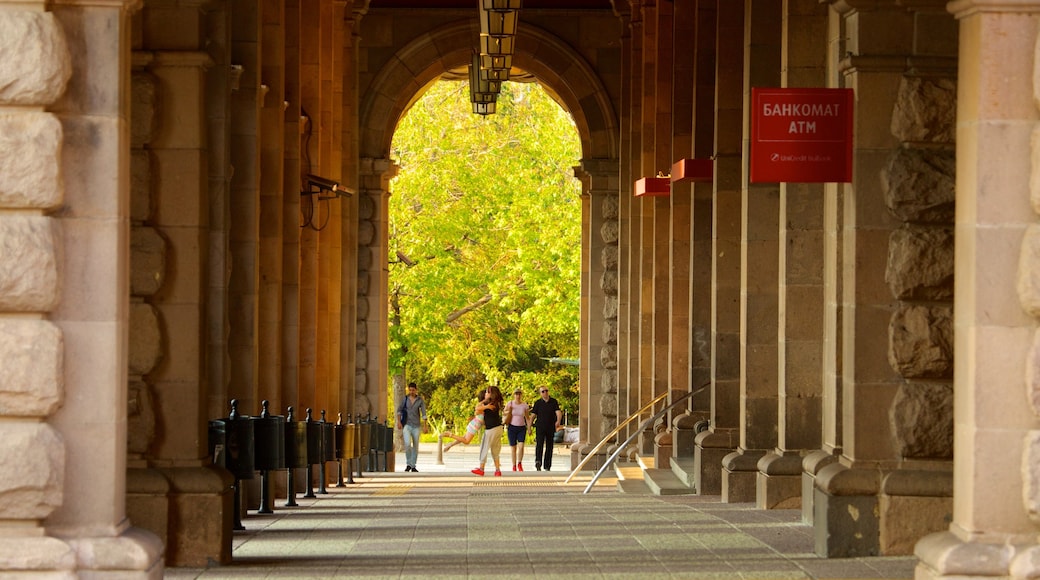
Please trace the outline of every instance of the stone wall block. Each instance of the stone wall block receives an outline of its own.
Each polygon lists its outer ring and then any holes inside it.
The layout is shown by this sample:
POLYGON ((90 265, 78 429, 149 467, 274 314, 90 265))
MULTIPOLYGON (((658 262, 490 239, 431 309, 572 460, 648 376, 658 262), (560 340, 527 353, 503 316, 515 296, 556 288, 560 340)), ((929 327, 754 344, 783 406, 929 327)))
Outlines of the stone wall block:
POLYGON ((145 375, 152 371, 162 360, 164 351, 163 338, 160 325, 159 312, 149 304, 136 302, 130 305, 129 316, 128 371, 131 375, 145 375))
POLYGON ((155 228, 140 226, 131 228, 130 249, 131 253, 130 264, 131 271, 130 280, 130 290, 132 295, 139 296, 150 296, 155 294, 163 285, 165 279, 167 246, 166 241, 155 228))
POLYGON ((367 297, 363 296, 359 296, 356 300, 356 314, 358 319, 367 319, 369 312, 369 301, 367 297))
POLYGON ((358 223, 357 234, 358 245, 367 247, 373 244, 376 240, 376 229, 374 224, 370 221, 365 220, 358 223))
POLYGON ((356 282, 357 294, 362 295, 369 295, 375 293, 375 291, 372 287, 372 277, 369 271, 366 270, 357 274, 356 282))
POLYGON ((619 302, 617 296, 605 296, 602 310, 603 318, 608 319, 617 319, 619 312, 619 302))
POLYGON ((1026 230, 1021 245, 1018 268, 1017 292, 1022 308, 1035 318, 1040 318, 1040 225, 1032 224, 1026 230))
POLYGON ((602 333, 602 338, 603 342, 609 345, 617 345, 618 335, 617 320, 607 320, 603 322, 602 333))
POLYGON ((377 205, 375 199, 369 195, 362 195, 358 197, 357 209, 359 221, 371 220, 376 214, 376 209, 377 205))
POLYGON ((368 323, 366 320, 360 320, 356 322, 356 344, 360 346, 367 345, 368 333, 367 331, 368 323))
POLYGON ((605 271, 601 277, 600 284, 601 288, 606 295, 611 296, 616 296, 618 293, 618 276, 616 271, 605 271))
POLYGON ((17 422, 6 422, 0 429, 0 465, 5 466, 0 472, 0 518, 7 520, 38 520, 46 518, 63 503, 64 461, 65 450, 63 442, 53 427, 45 423, 17 422))
POLYGON ((369 357, 367 348, 355 348, 355 364, 356 368, 361 369, 368 369, 368 359, 369 357))
POLYGON ((616 372, 603 372, 601 379, 601 392, 605 394, 616 394, 618 391, 618 377, 616 372))
POLYGON ((909 378, 952 378, 953 370, 953 319, 952 306, 930 306, 902 304, 891 317, 889 329, 889 361, 893 368, 903 376, 909 378))
POLYGON ((132 221, 139 222, 150 220, 152 216, 152 164, 151 153, 146 150, 132 150, 130 161, 130 216, 132 221))
POLYGON ((936 459, 953 459, 953 386, 947 383, 904 383, 899 389, 893 401, 889 416, 891 428, 895 438, 895 445, 903 458, 936 459))
POLYGON ((373 254, 371 250, 366 247, 359 247, 357 254, 357 267, 359 271, 371 269, 373 262, 373 254))
POLYGON ((31 311, 44 312, 55 309, 58 302, 58 262, 56 253, 58 246, 52 218, 47 217, 11 215, 0 217, 0 311, 27 312, 31 311))
POLYGON ((946 224, 955 222, 955 170, 956 166, 955 151, 951 148, 934 149, 902 148, 894 152, 882 173, 882 186, 887 206, 895 216, 904 221, 946 224))
POLYGON ((954 253, 954 234, 952 229, 906 226, 893 231, 889 239, 889 253, 885 277, 893 296, 902 300, 932 300, 951 301, 953 297, 954 253))
POLYGON ((1027 395, 1035 415, 1040 416, 1040 328, 1034 334, 1030 347, 1026 363, 1026 386, 1028 390, 1027 395))
POLYGON ((3 379, 0 383, 0 416, 46 417, 55 411, 62 402, 63 392, 63 337, 59 328, 48 321, 40 320, 0 319, 0 367, 3 371, 3 379))
POLYGON ((127 433, 128 453, 142 455, 148 451, 155 437, 155 418, 154 401, 149 384, 139 381, 131 381, 128 386, 128 416, 127 433))
POLYGON ((0 12, 0 87, 0 105, 40 105, 53 103, 63 94, 72 71, 71 57, 67 48, 63 31, 52 13, 11 10, 0 12))
POLYGON ((617 409, 618 405, 617 395, 609 393, 601 396, 600 401, 600 413, 605 417, 617 417, 618 413, 617 409))
POLYGON ((0 207, 15 208, 51 208, 60 205, 63 200, 63 186, 60 168, 63 133, 60 121, 53 115, 39 111, 0 115, 0 207))
POLYGON ((600 234, 603 241, 608 244, 616 244, 620 238, 620 226, 619 222, 613 220, 603 221, 600 230, 600 234))
POLYGON ((617 369, 617 347, 614 345, 606 345, 600 348, 600 362, 603 367, 607 369, 617 369))
POLYGON ((620 215, 619 201, 616 195, 606 195, 602 197, 601 207, 602 213, 603 220, 617 220, 620 215))
POLYGON ((368 392, 368 380, 367 373, 362 371, 355 374, 355 379, 354 392, 363 394, 368 392))
POLYGON ((619 250, 617 246, 613 245, 603 248, 601 254, 601 263, 604 268, 608 270, 612 270, 616 269, 619 263, 619 250))
POLYGON ((957 86, 955 79, 934 77, 914 77, 904 76, 901 81, 891 121, 891 133, 899 140, 905 142, 938 143, 955 143, 957 86))
POLYGON ((1030 519, 1034 522, 1040 524, 1040 430, 1032 430, 1026 433, 1023 447, 1022 470, 1023 491, 1025 508, 1030 519))
POLYGON ((160 93, 156 76, 146 72, 134 72, 131 78, 131 148, 139 149, 152 141, 157 125, 157 120, 162 116, 158 110, 160 104, 159 97, 160 93))

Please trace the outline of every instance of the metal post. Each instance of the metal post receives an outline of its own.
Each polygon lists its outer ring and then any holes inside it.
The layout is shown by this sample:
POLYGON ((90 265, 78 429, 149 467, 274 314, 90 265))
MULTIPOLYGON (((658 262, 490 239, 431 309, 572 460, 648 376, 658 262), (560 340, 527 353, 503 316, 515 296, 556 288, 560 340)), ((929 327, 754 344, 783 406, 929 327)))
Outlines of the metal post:
POLYGON ((270 514, 274 512, 270 504, 270 493, 271 493, 269 477, 269 471, 263 470, 261 473, 261 492, 260 505, 257 513, 262 514, 270 514))
POLYGON ((292 467, 288 468, 287 481, 288 490, 287 491, 287 501, 285 505, 287 507, 295 507, 299 505, 296 500, 295 483, 295 471, 292 467))
POLYGON ((439 434, 438 437, 437 455, 436 464, 439 465, 444 465, 443 454, 443 441, 444 437, 443 434, 439 434))
POLYGON ((234 506, 233 510, 234 524, 233 530, 245 530, 241 517, 241 504, 240 481, 236 478, 234 482, 234 506))

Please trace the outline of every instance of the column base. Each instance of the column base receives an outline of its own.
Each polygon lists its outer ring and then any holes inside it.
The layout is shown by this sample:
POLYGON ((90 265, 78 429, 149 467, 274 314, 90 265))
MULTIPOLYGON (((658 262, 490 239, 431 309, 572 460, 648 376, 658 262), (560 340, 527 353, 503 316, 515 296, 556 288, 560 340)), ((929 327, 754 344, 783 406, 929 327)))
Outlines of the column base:
POLYGON ((654 446, 654 466, 658 468, 668 468, 670 465, 670 461, 673 454, 673 437, 671 432, 662 432, 655 437, 654 446))
MULTIPOLYGON (((571 446, 571 465, 576 466, 589 455, 589 453, 594 449, 595 445, 587 442, 579 442, 571 446)), ((605 449, 601 449, 596 452, 594 457, 587 462, 582 468, 582 471, 590 471, 595 472, 602 466, 606 459, 607 453, 605 449)))
POLYGON ((170 483, 169 502, 168 507, 171 524, 168 534, 166 553, 167 566, 192 567, 230 563, 234 518, 234 480, 229 472, 221 468, 205 466, 190 468, 168 468, 160 470, 170 483))
POLYGON ((76 554, 70 545, 57 538, 45 536, 24 536, 20 537, 0 537, 0 569, 7 574, 22 574, 26 576, 38 575, 42 578, 76 578, 76 554))
POLYGON ((944 470, 897 470, 887 475, 882 482, 882 493, 880 497, 880 528, 879 539, 881 556, 913 555, 915 543, 929 534, 947 530, 953 518, 953 485, 952 472, 944 470))
POLYGON ((838 461, 836 454, 821 450, 817 450, 806 455, 802 462, 801 494, 802 522, 811 526, 814 522, 814 509, 815 483, 818 472, 823 468, 838 461))
POLYGON ((761 509, 797 509, 801 507, 802 461, 799 455, 792 453, 781 455, 774 452, 770 452, 760 459, 757 465, 758 471, 756 490, 756 508, 761 509))
POLYGON ((722 491, 722 459, 727 455, 735 450, 734 434, 729 431, 720 430, 718 431, 707 431, 697 435, 694 460, 695 487, 700 495, 719 495, 722 491))
POLYGON ((725 456, 722 461, 722 487, 721 494, 723 503, 738 503, 755 502, 757 493, 757 463, 765 454, 765 450, 749 450, 741 449, 725 456))
POLYGON ((817 475, 814 493, 814 523, 815 553, 821 557, 834 558, 876 556, 880 554, 879 539, 879 519, 878 496, 880 487, 878 471, 862 469, 851 469, 836 463, 823 468, 817 475))
POLYGON ((104 537, 79 538, 67 540, 76 552, 77 564, 77 578, 85 580, 161 580, 163 576, 163 545, 159 538, 150 532, 141 528, 129 527, 118 537, 104 537))
POLYGON ((917 543, 914 553, 919 559, 915 572, 915 579, 920 580, 936 578, 1003 577, 1028 578, 1037 576, 1010 572, 1014 566, 1030 567, 1035 560, 1036 547, 1023 550, 1015 558, 1016 550, 1013 546, 1002 543, 964 542, 952 532, 942 532, 927 536, 917 543))

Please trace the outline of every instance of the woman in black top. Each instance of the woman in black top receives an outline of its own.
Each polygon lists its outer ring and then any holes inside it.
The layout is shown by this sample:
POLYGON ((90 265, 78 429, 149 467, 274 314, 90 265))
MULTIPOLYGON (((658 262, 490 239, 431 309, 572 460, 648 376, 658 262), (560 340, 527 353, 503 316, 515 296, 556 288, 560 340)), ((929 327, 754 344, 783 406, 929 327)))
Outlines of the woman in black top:
POLYGON ((484 467, 486 462, 488 451, 490 451, 495 467, 495 476, 501 476, 500 461, 501 440, 503 425, 501 414, 503 406, 503 398, 498 386, 489 386, 486 391, 484 401, 477 405, 476 412, 483 412, 485 432, 480 451, 480 466, 471 472, 480 476, 484 475, 484 467))

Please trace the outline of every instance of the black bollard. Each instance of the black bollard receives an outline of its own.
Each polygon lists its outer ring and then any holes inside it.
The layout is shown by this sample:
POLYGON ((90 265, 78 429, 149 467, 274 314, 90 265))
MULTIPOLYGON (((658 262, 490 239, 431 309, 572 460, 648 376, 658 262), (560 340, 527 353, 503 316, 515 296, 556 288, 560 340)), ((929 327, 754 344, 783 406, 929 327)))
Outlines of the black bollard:
POLYGON ((326 417, 326 410, 321 410, 321 418, 319 422, 319 431, 320 435, 319 442, 319 482, 318 493, 323 494, 328 494, 326 487, 326 447, 327 443, 325 435, 325 431, 327 426, 326 417))
POLYGON ((295 507, 299 505, 296 500, 295 483, 295 472, 296 468, 300 467, 301 457, 305 462, 306 451, 304 447, 301 456, 300 436, 300 432, 299 425, 305 427, 303 423, 293 421, 293 417, 294 411, 292 406, 287 407, 287 417, 285 429, 285 442, 287 473, 287 498, 286 507, 295 507))
POLYGON ((338 413, 337 422, 334 428, 334 432, 336 439, 336 451, 337 481, 336 487, 344 487, 347 485, 344 483, 342 462, 345 456, 346 432, 347 426, 342 423, 342 413, 338 413))
POLYGON ((258 513, 265 514, 273 514, 271 483, 270 477, 271 471, 286 468, 285 439, 286 428, 283 417, 270 414, 269 409, 269 401, 263 399, 261 416, 251 418, 254 432, 254 467, 261 473, 261 495, 258 513))
POLYGON ((311 428, 317 428, 318 424, 312 419, 312 409, 307 407, 306 415, 307 460, 307 479, 306 486, 307 490, 303 497, 306 498, 317 498, 313 486, 313 468, 316 456, 320 455, 319 443, 315 438, 320 436, 320 431, 311 428))

